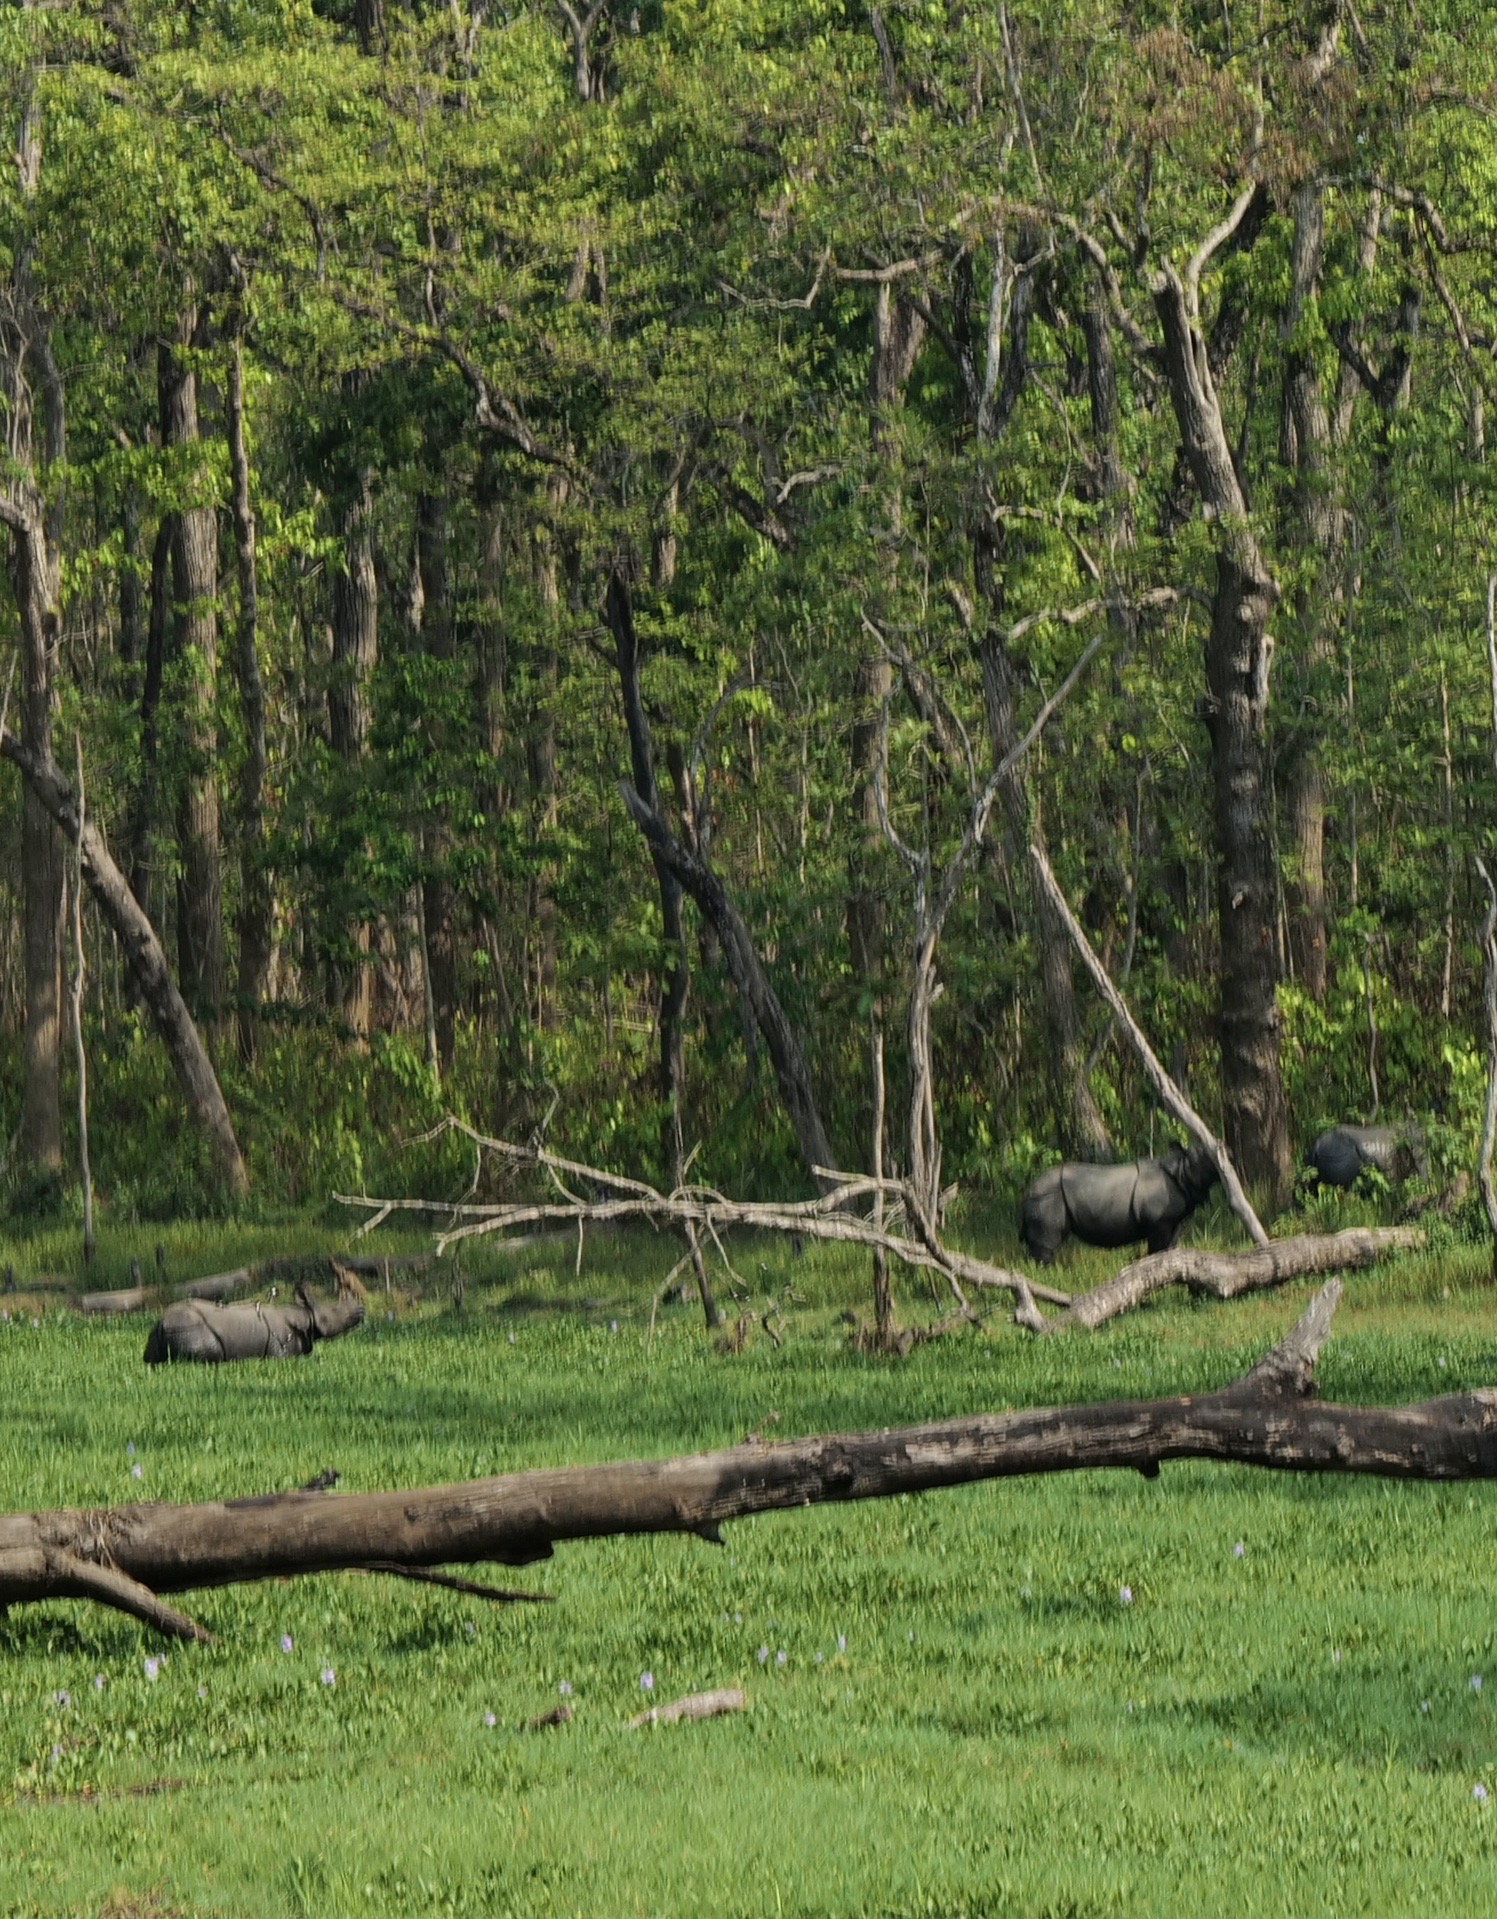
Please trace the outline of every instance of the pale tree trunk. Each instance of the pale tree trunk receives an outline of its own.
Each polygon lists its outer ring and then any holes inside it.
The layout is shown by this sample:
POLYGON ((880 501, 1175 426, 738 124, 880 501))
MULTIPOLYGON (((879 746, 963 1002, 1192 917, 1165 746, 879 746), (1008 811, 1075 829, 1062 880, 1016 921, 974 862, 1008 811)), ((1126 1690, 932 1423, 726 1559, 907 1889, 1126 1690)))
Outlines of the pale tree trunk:
MULTIPOLYGON (((559 671, 558 649, 553 636, 533 649, 530 663, 531 699, 526 728, 526 761, 530 790, 532 833, 537 842, 549 835, 556 827, 558 778, 555 705, 559 671)), ((557 924, 550 866, 537 861, 531 888, 530 917, 536 952, 536 1022, 543 1027, 550 1023, 554 1010, 557 974, 557 924)), ((560 621, 560 597, 555 536, 552 526, 538 523, 534 531, 535 580, 552 634, 560 621)), ((553 513, 559 512, 566 500, 566 480, 557 476, 548 489, 548 506, 553 513)))
POLYGON ((239 591, 236 662, 245 734, 245 757, 240 779, 241 893, 237 924, 238 944, 237 1030, 241 1057, 253 1059, 256 1047, 259 1014, 268 982, 272 943, 272 907, 264 829, 264 785, 267 767, 265 700, 258 658, 258 592, 256 534, 244 424, 244 388, 242 344, 236 337, 230 352, 227 414, 239 591))
MULTIPOLYGON (((1295 194, 1290 296, 1282 328, 1291 345, 1285 359, 1280 459, 1290 477, 1286 516, 1292 541, 1310 554, 1314 575, 1298 594, 1295 609, 1301 637, 1301 671, 1313 680, 1333 659, 1334 636, 1330 612, 1334 570, 1340 545, 1341 517, 1330 490, 1329 461, 1330 425, 1315 351, 1294 341, 1319 293, 1324 243, 1324 188, 1318 177, 1302 182, 1295 194)), ((1327 984, 1327 937, 1324 864, 1325 782, 1321 754, 1321 733, 1312 693, 1297 729, 1286 782, 1291 868, 1286 884, 1291 962, 1313 999, 1323 1000, 1327 984)))
POLYGON ((7 731, 0 733, 0 752, 20 769, 29 791, 34 792, 50 820, 78 844, 82 872, 104 917, 120 943, 135 986, 168 1049, 195 1123, 208 1141, 224 1183, 237 1199, 248 1192, 248 1177, 214 1068, 170 971, 159 940, 91 819, 81 821, 77 800, 51 758, 31 754, 19 738, 7 731))
MULTIPOLYGON (((183 740, 186 763, 179 803, 178 832, 181 862, 178 920, 179 971, 184 999, 201 1015, 216 1019, 223 999, 223 963, 220 806, 216 777, 217 738, 214 715, 218 654, 218 533, 216 509, 197 505, 176 515, 173 558, 176 652, 182 666, 183 740)), ((199 445, 198 376, 176 349, 203 345, 206 329, 195 306, 183 313, 176 341, 161 343, 158 364, 162 442, 173 449, 199 445)))
POLYGON ((151 842, 156 822, 160 711, 170 610, 170 572, 175 516, 167 512, 161 516, 153 548, 145 656, 140 707, 140 740, 141 772, 132 815, 129 852, 130 884, 135 897, 148 917, 152 914, 151 842))
MULTIPOLYGON (((1276 1209, 1287 1201, 1293 1181, 1288 1112, 1280 1066, 1281 1021, 1276 1000, 1277 885, 1271 834, 1271 776, 1265 739, 1273 642, 1268 629, 1279 590, 1254 534, 1236 473, 1199 320, 1197 288, 1167 266, 1155 279, 1154 294, 1164 336, 1166 371, 1184 446, 1203 503, 1211 508, 1218 573, 1206 651, 1206 721, 1212 744, 1220 949, 1220 1036, 1226 1144, 1246 1183, 1276 1209)), ((1246 195, 1239 203, 1238 220, 1251 202, 1246 195)))
MULTIPOLYGON (((1036 892, 1034 898, 1041 985, 1055 1113, 1065 1147, 1087 1158, 1111 1158, 1112 1142, 1085 1073, 1085 1056, 1077 1019, 1069 942, 1048 901, 1036 892)), ((973 536, 974 575, 981 609, 975 628, 991 754, 996 767, 1012 754, 1020 739, 1015 710, 1015 668, 1004 637, 1003 530, 980 508, 973 536)), ((1000 248, 989 305, 986 367, 975 417, 979 436, 996 440, 1006 427, 1029 379, 1029 336, 1034 307, 1033 271, 1010 276, 1000 248), (1007 364, 999 381, 1004 297, 1009 303, 1007 364)), ((1010 868, 1017 879, 1027 871, 1026 850, 1032 839, 1044 846, 1043 830, 1032 806, 1026 766, 1021 759, 1001 785, 1000 797, 1005 817, 1010 868)))
MULTIPOLYGON (((860 659, 855 677, 851 762, 854 813, 858 828, 850 859, 847 925, 854 972, 866 992, 877 996, 885 960, 886 912, 876 879, 883 843, 876 792, 879 770, 886 755, 893 667, 878 642, 860 659)), ((880 595, 892 607, 896 593, 903 514, 901 442, 898 417, 908 379, 926 335, 926 323, 911 303, 896 296, 888 279, 877 285, 869 391, 871 448, 883 501, 883 523, 878 534, 880 595)))
MULTIPOLYGON (((450 1069, 453 1060, 457 990, 455 903, 449 870, 452 848, 451 826, 443 808, 434 816, 426 839, 427 870, 423 885, 423 906, 429 982, 438 1056, 443 1073, 450 1069)), ((455 652, 455 628, 446 497, 435 494, 425 494, 418 503, 418 550, 423 596, 422 636, 427 655, 438 662, 451 662, 455 652)))
MULTIPOLYGON (((328 693, 329 738, 334 751, 352 768, 366 756, 369 719, 369 686, 378 658, 379 589, 370 530, 373 509, 367 473, 342 518, 344 566, 335 576, 332 597, 332 670, 328 693)), ((370 942, 369 926, 361 924, 355 931, 357 957, 344 995, 344 1014, 355 1034, 367 1036, 371 1021, 372 970, 366 958, 370 942)))

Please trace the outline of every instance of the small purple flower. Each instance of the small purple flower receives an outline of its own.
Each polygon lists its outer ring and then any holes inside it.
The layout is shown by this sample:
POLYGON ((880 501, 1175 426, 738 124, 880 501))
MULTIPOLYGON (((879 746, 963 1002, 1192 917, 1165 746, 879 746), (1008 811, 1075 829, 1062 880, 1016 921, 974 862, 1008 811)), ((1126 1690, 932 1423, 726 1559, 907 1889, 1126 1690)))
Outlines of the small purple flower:
POLYGON ((280 1642, 281 1649, 283 1653, 290 1654, 294 1648, 294 1640, 291 1634, 287 1633, 282 1635, 280 1642))
POLYGON ((1234 1557, 1240 1559, 1245 1556, 1245 1544, 1240 1541, 1233 1548, 1234 1557))
POLYGON ((757 1654, 758 1661, 762 1664, 766 1663, 769 1657, 769 1648, 762 1645, 757 1654))
POLYGON ((61 1710, 66 1710, 71 1707, 72 1702, 70 1693, 65 1689, 52 1693, 52 1702, 61 1710))
POLYGON ((559 1685, 559 1694, 563 1697, 570 1697, 573 1693, 573 1686, 571 1682, 567 1680, 562 1680, 559 1685))
POLYGON ((200 1700, 206 1700, 208 1696, 208 1688, 204 1685, 200 1685, 197 1690, 197 1695, 200 1700))
POLYGON ((137 1462, 131 1469, 131 1476, 138 1481, 143 1480, 143 1466, 137 1462))
POLYGON ((1430 1702, 1427 1698, 1426 1700, 1421 1701, 1419 1709, 1422 1714, 1429 1714, 1431 1707, 1430 1702))
POLYGON ((101 1692, 105 1689, 106 1683, 106 1679, 104 1674, 100 1673, 95 1676, 93 1684, 95 1690, 101 1692))
POLYGON ((610 1322, 610 1332, 617 1335, 619 1328, 619 1322, 615 1319, 610 1322))
POLYGON ((483 1717, 483 1722, 486 1727, 491 1729, 495 1727, 497 1723, 496 1715, 491 1711, 486 1711, 483 1717))
POLYGON ((1131 1587, 1125 1585, 1119 1588, 1119 1599, 1120 1603, 1126 1606, 1132 1604, 1134 1596, 1131 1587))
POLYGON ((1479 1693, 1482 1690, 1483 1682, 1482 1674, 1473 1674, 1469 1682, 1471 1691, 1479 1693))
POLYGON ((735 1624, 740 1625, 743 1623, 743 1617, 741 1612, 735 1611, 733 1615, 733 1620, 735 1624))
POLYGON ((1333 1664, 1340 1664, 1342 1656, 1340 1649, 1334 1649, 1331 1655, 1333 1664))
POLYGON ((776 1663, 778 1667, 783 1667, 787 1662, 788 1655, 784 1649, 780 1649, 776 1655, 776 1663))
POLYGON ((146 1681, 154 1683, 159 1677, 161 1661, 156 1657, 146 1657, 144 1661, 144 1670, 146 1681))
POLYGON ((134 1458, 136 1451, 136 1447, 133 1441, 127 1442, 126 1453, 127 1457, 134 1458))
POLYGON ((652 1671, 644 1671, 639 1678, 640 1690, 649 1691, 654 1690, 655 1678, 652 1671))
POLYGON ((1488 1791, 1483 1783, 1478 1782, 1473 1788, 1473 1799, 1479 1803, 1485 1803, 1488 1797, 1488 1791))
POLYGON ((336 1676, 335 1669, 330 1666, 322 1669, 320 1676, 321 1684, 329 1688, 334 1687, 336 1683, 336 1676))
POLYGON ((815 1663, 823 1663, 824 1659, 824 1653, 818 1650, 815 1656, 815 1663))
POLYGON ((514 1332, 510 1332, 508 1336, 508 1340, 511 1345, 516 1344, 516 1336, 514 1332))
POLYGON ((839 1634, 837 1638, 837 1644, 839 1653, 845 1654, 847 1647, 847 1640, 845 1634, 839 1634))

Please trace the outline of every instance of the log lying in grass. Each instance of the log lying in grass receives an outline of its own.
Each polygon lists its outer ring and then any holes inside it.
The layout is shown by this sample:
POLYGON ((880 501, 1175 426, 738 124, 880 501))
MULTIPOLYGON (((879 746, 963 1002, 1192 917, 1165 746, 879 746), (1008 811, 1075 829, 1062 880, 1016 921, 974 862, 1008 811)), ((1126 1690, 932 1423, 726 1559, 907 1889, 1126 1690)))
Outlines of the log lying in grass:
POLYGON ((187 1282, 182 1289, 185 1299, 220 1302, 230 1299, 234 1293, 249 1289, 254 1282, 254 1274, 250 1268, 244 1267, 187 1282))
POLYGON ((705 1719, 746 1710, 748 1706, 747 1694, 741 1688, 725 1688, 686 1696, 661 1707, 653 1707, 628 1721, 629 1729, 638 1729, 647 1725, 668 1724, 705 1719))
POLYGON ((1049 1320, 1025 1321, 1034 1330, 1052 1334, 1075 1326, 1094 1329, 1172 1285, 1185 1285, 1193 1291, 1222 1299, 1278 1286, 1296 1279, 1364 1268, 1397 1251, 1413 1250, 1424 1244, 1425 1234, 1414 1227, 1350 1229, 1334 1235, 1304 1235, 1269 1243, 1267 1247, 1240 1254, 1223 1254, 1196 1248, 1177 1248, 1138 1259, 1086 1294, 1075 1296, 1066 1311, 1049 1320))
POLYGON ((348 1495, 302 1492, 188 1506, 150 1505, 0 1517, 0 1606, 71 1596, 95 1599, 182 1637, 204 1637, 203 1629, 157 1597, 196 1588, 337 1570, 430 1568, 449 1563, 527 1564, 550 1556, 557 1542, 649 1533, 692 1533, 716 1542, 724 1521, 827 1502, 883 1498, 999 1478, 1083 1469, 1128 1468, 1153 1478, 1166 1459, 1214 1459, 1282 1470, 1360 1473, 1419 1480, 1497 1479, 1497 1390, 1478 1390, 1399 1409, 1315 1403, 1313 1371, 1342 1288, 1332 1279, 1283 1342, 1242 1378, 1213 1394, 968 1416, 899 1429, 810 1438, 670 1459, 533 1471, 416 1491, 348 1495))
POLYGON ((151 1304, 153 1295, 142 1285, 128 1288, 80 1295, 76 1303, 78 1311, 87 1316, 118 1316, 143 1311, 151 1304))

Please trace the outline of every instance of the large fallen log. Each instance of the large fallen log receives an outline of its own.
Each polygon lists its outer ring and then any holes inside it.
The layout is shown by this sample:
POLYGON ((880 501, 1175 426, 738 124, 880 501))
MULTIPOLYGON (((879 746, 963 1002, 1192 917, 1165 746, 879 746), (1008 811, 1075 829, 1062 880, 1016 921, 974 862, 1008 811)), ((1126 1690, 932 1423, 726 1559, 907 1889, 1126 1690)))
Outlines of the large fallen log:
POLYGON ((649 1533, 694 1533, 717 1544, 724 1521, 827 1502, 883 1498, 1005 1477, 1095 1468, 1128 1468, 1153 1478, 1164 1460, 1200 1458, 1295 1471, 1349 1472, 1419 1480, 1497 1479, 1497 1390, 1479 1390, 1397 1409, 1315 1403, 1313 1371, 1342 1288, 1332 1279, 1285 1339, 1241 1379, 1212 1394, 967 1416, 898 1429, 762 1443, 674 1459, 531 1471, 422 1490, 347 1495, 308 1491, 186 1506, 156 1504, 0 1517, 0 1606, 65 1597, 91 1598, 182 1637, 205 1637, 203 1628, 160 1600, 159 1593, 336 1570, 428 1568, 450 1563, 528 1564, 550 1556, 557 1542, 649 1533))
POLYGON ((1235 1298, 1247 1292, 1276 1287, 1296 1279, 1364 1268, 1393 1252, 1416 1249, 1425 1243, 1425 1234, 1415 1227, 1349 1229, 1334 1235, 1303 1235, 1270 1243, 1264 1248, 1238 1254, 1224 1254, 1198 1248, 1177 1248, 1141 1258, 1086 1293, 1074 1297, 1066 1311, 1047 1321, 1038 1315, 1024 1322, 1037 1332, 1054 1333, 1076 1326, 1092 1330, 1170 1286, 1179 1285, 1221 1299, 1235 1298))

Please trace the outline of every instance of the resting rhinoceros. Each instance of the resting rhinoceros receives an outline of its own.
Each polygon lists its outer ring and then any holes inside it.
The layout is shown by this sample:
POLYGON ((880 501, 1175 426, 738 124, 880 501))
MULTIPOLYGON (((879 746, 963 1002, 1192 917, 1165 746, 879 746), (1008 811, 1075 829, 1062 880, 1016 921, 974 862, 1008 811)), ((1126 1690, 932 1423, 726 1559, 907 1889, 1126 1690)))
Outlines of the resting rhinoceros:
POLYGON ((1328 1129, 1318 1136, 1308 1154, 1308 1163, 1323 1184, 1344 1188, 1352 1186, 1363 1171, 1373 1167, 1391 1182, 1399 1183, 1416 1174, 1425 1178, 1429 1169, 1422 1136, 1415 1127, 1342 1125, 1328 1129))
POLYGON ((143 1357, 149 1366, 169 1361, 191 1361, 213 1364, 236 1360, 305 1355, 317 1340, 337 1338, 361 1323, 366 1314, 363 1300, 349 1295, 330 1302, 313 1302, 303 1293, 293 1305, 272 1306, 250 1303, 217 1304, 192 1299, 170 1306, 150 1334, 143 1357))
POLYGON ((1180 1227, 1205 1197, 1219 1176, 1205 1149, 1173 1146, 1161 1156, 1117 1165, 1066 1163, 1043 1172, 1030 1186, 1023 1201, 1022 1238, 1030 1256, 1045 1263, 1053 1259, 1069 1233, 1092 1245, 1114 1248, 1145 1240, 1151 1253, 1172 1247, 1180 1227))

